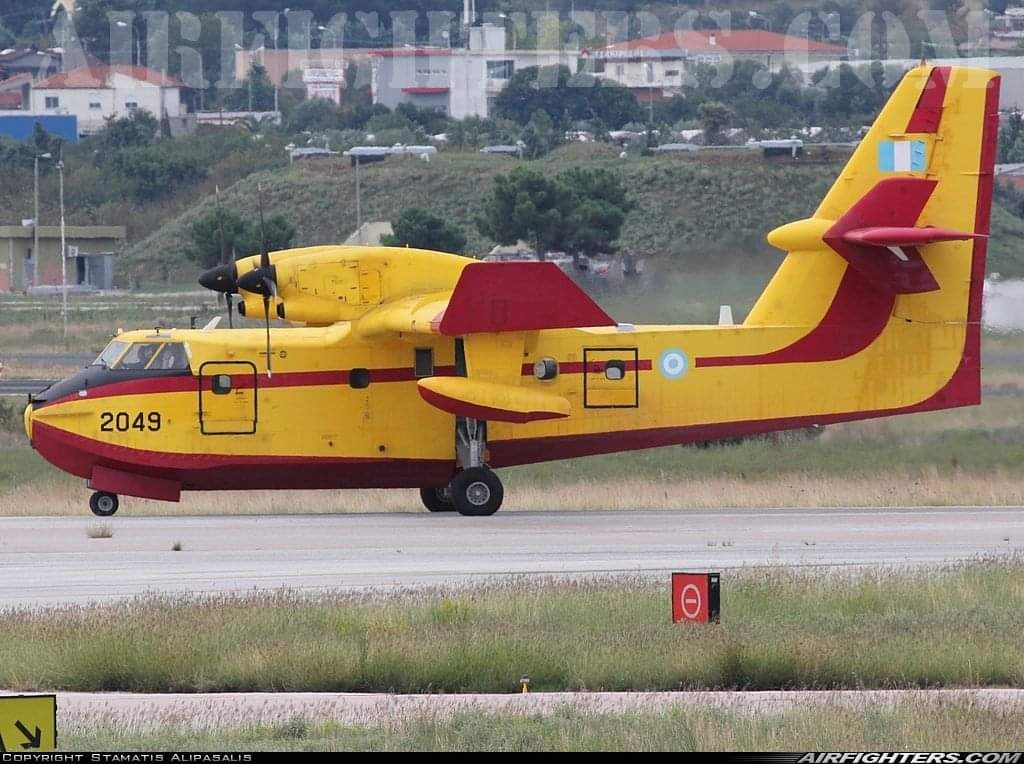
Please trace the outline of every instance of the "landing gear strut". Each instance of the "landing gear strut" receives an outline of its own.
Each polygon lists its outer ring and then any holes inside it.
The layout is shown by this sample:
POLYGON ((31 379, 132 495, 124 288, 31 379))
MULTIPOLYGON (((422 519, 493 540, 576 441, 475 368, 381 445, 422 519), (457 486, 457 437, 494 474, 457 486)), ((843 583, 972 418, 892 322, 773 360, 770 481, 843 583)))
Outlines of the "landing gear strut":
POLYGON ((463 468, 452 480, 448 488, 452 503, 456 511, 465 516, 485 516, 494 514, 500 507, 503 499, 503 487, 497 475, 484 464, 484 456, 486 448, 486 422, 476 419, 459 417, 456 422, 456 452, 459 462, 463 468))
POLYGON ((92 494, 89 500, 90 510, 96 515, 102 517, 108 517, 113 515, 117 512, 119 505, 119 500, 117 495, 112 493, 97 491, 92 494))

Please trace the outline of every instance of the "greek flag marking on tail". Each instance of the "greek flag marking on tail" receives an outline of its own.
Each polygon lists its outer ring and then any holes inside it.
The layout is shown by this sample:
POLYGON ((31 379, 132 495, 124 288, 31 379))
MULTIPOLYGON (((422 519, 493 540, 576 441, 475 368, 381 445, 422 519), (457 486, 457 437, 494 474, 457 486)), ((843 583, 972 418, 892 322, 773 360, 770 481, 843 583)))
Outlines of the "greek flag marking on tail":
POLYGON ((921 171, 926 170, 925 153, 926 145, 924 141, 914 140, 910 141, 879 141, 879 170, 884 172, 921 171))

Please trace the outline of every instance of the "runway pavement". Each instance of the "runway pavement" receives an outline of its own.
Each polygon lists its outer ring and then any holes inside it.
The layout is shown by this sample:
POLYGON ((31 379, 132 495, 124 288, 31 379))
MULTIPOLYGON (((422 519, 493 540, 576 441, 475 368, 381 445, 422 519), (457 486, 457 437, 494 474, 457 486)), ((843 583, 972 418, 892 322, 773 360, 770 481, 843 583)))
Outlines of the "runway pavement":
POLYGON ((444 514, 411 514, 178 517, 35 517, 0 518, 0 606, 54 605, 120 598, 147 592, 237 592, 285 587, 308 591, 467 583, 506 574, 565 575, 634 573, 653 574, 677 569, 725 569, 747 565, 800 566, 844 566, 930 564, 1024 551, 1024 508, 948 508, 892 509, 758 509, 613 512, 501 512, 487 519, 444 514), (112 538, 89 538, 86 529, 100 524, 110 526, 112 538), (171 551, 177 541, 183 551, 171 551))

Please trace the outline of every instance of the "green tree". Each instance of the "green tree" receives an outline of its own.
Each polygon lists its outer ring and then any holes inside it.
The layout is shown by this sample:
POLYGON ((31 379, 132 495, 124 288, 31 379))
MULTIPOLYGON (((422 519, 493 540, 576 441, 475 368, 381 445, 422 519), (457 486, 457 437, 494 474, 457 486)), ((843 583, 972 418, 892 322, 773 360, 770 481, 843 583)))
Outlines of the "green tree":
POLYGON ((615 83, 584 73, 573 74, 566 66, 552 67, 528 67, 516 72, 495 100, 494 109, 495 116, 512 120, 521 125, 527 125, 538 111, 546 112, 557 131, 563 131, 577 120, 597 120, 614 129, 638 117, 639 111, 636 101, 628 90, 615 83))
POLYGON ((315 98, 300 103, 293 109, 286 122, 286 128, 289 134, 293 134, 307 131, 322 131, 339 128, 341 121, 341 116, 335 104, 328 99, 315 98))
MULTIPOLYGON (((232 210, 222 208, 219 212, 215 209, 202 216, 192 224, 190 231, 190 245, 186 251, 187 256, 205 268, 214 267, 233 255, 238 258, 260 253, 261 247, 259 219, 247 220, 232 210)), ((290 248, 296 229, 281 215, 273 215, 265 219, 265 233, 268 252, 290 248)))
POLYGON ((382 242, 385 246, 406 246, 443 252, 460 253, 464 251, 467 240, 465 235, 459 227, 420 208, 405 208, 394 223, 394 234, 383 237, 382 242))
POLYGON ((275 97, 275 87, 267 75, 266 69, 257 63, 253 63, 246 78, 239 87, 231 89, 224 98, 224 105, 226 109, 242 111, 270 111, 274 109, 275 97))
POLYGON ((560 174, 557 178, 576 198, 564 244, 565 250, 575 255, 613 252, 627 214, 633 207, 620 177, 617 173, 601 168, 587 169, 573 168, 560 174))
POLYGON ((127 116, 119 118, 109 118, 104 127, 97 136, 97 140, 101 142, 106 149, 118 150, 130 147, 149 145, 153 143, 160 128, 159 122, 151 113, 143 109, 137 109, 127 116))
POLYGON ((109 161, 109 168, 136 198, 148 201, 171 194, 206 177, 208 169, 201 159, 185 151, 168 148, 171 143, 137 146, 126 148, 112 155, 109 161))
POLYGON ((550 116, 544 110, 536 110, 532 116, 530 121, 523 132, 522 140, 525 145, 524 156, 528 159, 536 159, 545 155, 559 143, 559 137, 555 130, 550 116))
POLYGON ((496 176, 493 191, 484 201, 482 214, 477 218, 477 226, 480 232, 501 244, 513 244, 521 238, 530 243, 542 259, 546 252, 561 248, 575 202, 573 196, 562 183, 527 168, 519 167, 509 173, 496 176))
POLYGON ((698 109, 699 116, 704 134, 705 144, 712 145, 725 142, 724 130, 732 124, 736 116, 734 110, 720 101, 710 101, 701 104, 698 109))
POLYGON ((502 244, 512 244, 521 239, 531 243, 541 257, 548 251, 567 251, 575 256, 613 251, 627 213, 632 207, 621 179, 616 173, 603 169, 571 169, 551 178, 520 166, 508 174, 496 176, 492 194, 485 198, 482 213, 476 221, 481 233, 502 244))

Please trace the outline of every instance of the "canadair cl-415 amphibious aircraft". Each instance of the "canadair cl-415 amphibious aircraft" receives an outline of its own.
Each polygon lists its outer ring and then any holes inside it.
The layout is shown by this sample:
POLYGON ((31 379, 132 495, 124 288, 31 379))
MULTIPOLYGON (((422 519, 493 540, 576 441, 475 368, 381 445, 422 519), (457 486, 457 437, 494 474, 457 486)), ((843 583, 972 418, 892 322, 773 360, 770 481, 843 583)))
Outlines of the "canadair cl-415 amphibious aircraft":
POLYGON ((118 493, 177 502, 182 490, 390 487, 417 487, 428 510, 487 516, 499 509, 504 490, 492 468, 975 404, 980 401, 980 318, 998 124, 998 77, 990 71, 922 65, 908 72, 812 217, 773 229, 767 240, 788 254, 741 326, 637 326, 616 322, 550 262, 485 263, 449 254, 403 248, 322 246, 263 253, 206 272, 200 283, 240 298, 242 314, 266 320, 268 329, 136 330, 118 335, 90 367, 32 397, 24 422, 35 450, 55 465, 90 482, 92 511, 103 516, 117 511, 118 493), (271 318, 293 324, 271 331, 271 318))

